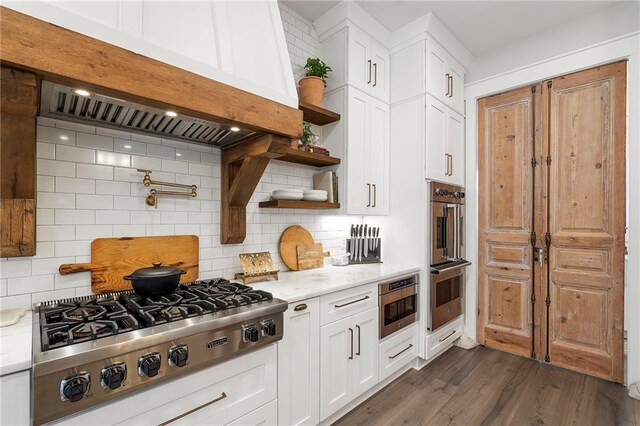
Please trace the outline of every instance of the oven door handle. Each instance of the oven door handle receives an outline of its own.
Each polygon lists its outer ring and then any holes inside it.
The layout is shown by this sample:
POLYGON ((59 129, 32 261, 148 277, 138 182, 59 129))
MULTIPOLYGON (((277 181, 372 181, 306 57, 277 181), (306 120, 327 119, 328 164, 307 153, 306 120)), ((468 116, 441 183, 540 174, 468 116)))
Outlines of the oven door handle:
POLYGON ((463 263, 457 263, 451 267, 439 269, 435 268, 431 268, 431 274, 435 274, 435 275, 446 272, 456 269, 472 265, 472 262, 466 261, 463 263))

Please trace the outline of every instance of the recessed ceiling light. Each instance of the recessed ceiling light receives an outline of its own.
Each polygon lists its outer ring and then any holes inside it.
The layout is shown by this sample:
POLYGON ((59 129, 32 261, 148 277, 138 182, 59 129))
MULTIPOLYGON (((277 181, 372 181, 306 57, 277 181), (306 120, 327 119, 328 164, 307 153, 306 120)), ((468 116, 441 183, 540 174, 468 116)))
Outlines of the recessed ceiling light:
POLYGON ((176 112, 172 111, 166 111, 165 114, 166 116, 171 117, 176 117, 178 114, 176 112))
POLYGON ((133 147, 130 145, 124 145, 124 148, 126 149, 130 149, 133 147))
POLYGON ((89 91, 82 89, 75 89, 74 92, 77 95, 87 97, 91 96, 91 94, 89 91))
POLYGON ((58 137, 60 138, 59 139, 67 141, 65 140, 69 140, 69 137, 64 135, 62 135, 58 137))
POLYGON ((241 128, 234 126, 229 129, 234 132, 238 132, 241 130, 239 129, 241 128))

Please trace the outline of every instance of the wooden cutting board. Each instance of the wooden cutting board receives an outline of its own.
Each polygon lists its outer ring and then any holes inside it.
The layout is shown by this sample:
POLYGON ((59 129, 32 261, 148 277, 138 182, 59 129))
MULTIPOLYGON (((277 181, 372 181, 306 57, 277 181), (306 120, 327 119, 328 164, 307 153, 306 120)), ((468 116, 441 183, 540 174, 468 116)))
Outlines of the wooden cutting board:
POLYGON ((300 271, 309 269, 322 268, 324 265, 324 256, 322 243, 316 243, 309 245, 297 245, 297 264, 300 271))
POLYGON ((197 280, 199 273, 199 238, 194 235, 174 236, 134 237, 112 238, 102 238, 94 240, 91 245, 91 263, 64 264, 60 266, 59 271, 62 275, 79 272, 91 271, 91 289, 95 294, 116 291, 128 290, 132 288, 131 283, 122 278, 140 268, 151 267, 153 263, 158 262, 185 270, 187 273, 181 276, 181 282, 197 280))
POLYGON ((279 243, 279 252, 283 262, 289 269, 298 271, 297 246, 306 246, 314 244, 313 238, 310 232, 302 226, 296 225, 287 228, 281 236, 279 243))

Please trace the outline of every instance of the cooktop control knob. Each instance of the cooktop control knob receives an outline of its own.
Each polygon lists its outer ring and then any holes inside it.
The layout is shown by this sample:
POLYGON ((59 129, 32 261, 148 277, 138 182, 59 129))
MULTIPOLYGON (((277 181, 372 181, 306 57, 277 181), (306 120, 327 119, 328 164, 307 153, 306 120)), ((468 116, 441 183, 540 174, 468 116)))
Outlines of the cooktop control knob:
POLYGON ((250 324, 252 325, 243 326, 242 333, 243 337, 243 341, 248 342, 257 342, 259 338, 259 334, 258 327, 254 324, 250 324))
POLYGON ((178 367, 182 367, 186 365, 188 357, 188 348, 186 344, 182 344, 171 347, 168 352, 168 361, 170 365, 178 367))
POLYGON ((446 189, 440 188, 436 188, 435 190, 435 194, 439 196, 444 196, 448 195, 448 191, 446 189))
POLYGON ((118 363, 106 367, 101 370, 101 384, 103 388, 113 390, 119 388, 123 383, 126 379, 126 365, 123 363, 118 363))
POLYGON ((457 191, 453 193, 453 196, 456 198, 464 198, 464 192, 457 191))
POLYGON ((67 377, 61 381, 60 388, 60 392, 61 400, 64 401, 76 402, 81 400, 88 391, 90 387, 91 380, 89 374, 85 372, 67 377))
POLYGON ((265 320, 261 322, 262 328, 262 335, 265 336, 275 336, 277 331, 275 322, 272 320, 265 320))
POLYGON ((141 376, 153 377, 157 375, 159 371, 161 364, 161 358, 160 354, 156 352, 156 353, 147 354, 139 358, 138 363, 138 374, 141 376))

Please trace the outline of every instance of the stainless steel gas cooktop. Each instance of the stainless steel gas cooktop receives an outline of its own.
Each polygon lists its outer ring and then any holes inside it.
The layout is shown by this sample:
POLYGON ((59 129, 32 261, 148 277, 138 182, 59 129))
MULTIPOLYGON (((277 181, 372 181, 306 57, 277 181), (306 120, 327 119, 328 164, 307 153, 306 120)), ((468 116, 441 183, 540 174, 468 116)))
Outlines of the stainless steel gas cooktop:
POLYGON ((184 284, 167 296, 144 298, 130 291, 41 303, 38 307, 38 315, 34 316, 34 361, 33 365, 34 423, 39 424, 63 417, 173 378, 179 377, 227 360, 253 349, 275 342, 282 338, 283 313, 287 308, 287 302, 272 298, 272 294, 222 279, 213 279, 184 284))

